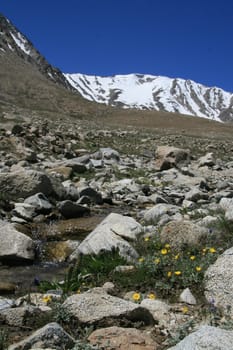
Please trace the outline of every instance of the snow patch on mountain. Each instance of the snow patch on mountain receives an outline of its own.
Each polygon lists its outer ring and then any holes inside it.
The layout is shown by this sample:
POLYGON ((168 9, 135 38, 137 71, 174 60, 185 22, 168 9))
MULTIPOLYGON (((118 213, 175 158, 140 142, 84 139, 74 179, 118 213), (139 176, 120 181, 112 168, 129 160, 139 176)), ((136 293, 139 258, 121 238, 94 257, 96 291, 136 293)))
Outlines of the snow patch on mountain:
POLYGON ((25 54, 30 55, 30 52, 31 50, 27 48, 28 42, 21 34, 22 33, 17 32, 15 36, 13 33, 10 33, 16 44, 25 54))
POLYGON ((113 106, 118 106, 124 108, 130 108, 154 110, 160 110, 198 116, 218 121, 222 120, 218 117, 222 111, 230 107, 233 94, 216 87, 210 88, 190 80, 179 79, 174 79, 167 77, 140 74, 118 75, 107 77, 96 76, 80 74, 64 74, 68 81, 82 96, 88 100, 113 106))

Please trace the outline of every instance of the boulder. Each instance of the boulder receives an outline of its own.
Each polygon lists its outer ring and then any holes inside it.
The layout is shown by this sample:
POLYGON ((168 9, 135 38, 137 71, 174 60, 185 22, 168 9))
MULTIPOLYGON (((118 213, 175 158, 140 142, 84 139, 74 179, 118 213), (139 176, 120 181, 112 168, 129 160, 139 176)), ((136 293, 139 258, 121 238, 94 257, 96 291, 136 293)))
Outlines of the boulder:
POLYGON ((137 258, 138 255, 134 248, 124 238, 128 240, 135 240, 139 234, 143 232, 143 227, 133 219, 133 218, 114 213, 111 213, 87 236, 79 246, 77 250, 71 257, 74 257, 75 255, 80 253, 85 254, 97 254, 105 250, 110 251, 114 248, 118 248, 121 255, 127 259, 137 258))
POLYGON ((33 170, 20 170, 15 172, 7 173, 0 173, 0 192, 5 193, 12 199, 26 198, 35 194, 41 192, 46 196, 54 196, 60 198, 64 195, 64 190, 61 184, 57 179, 53 179, 46 174, 42 172, 33 170))
POLYGON ((141 321, 147 324, 153 323, 153 318, 148 310, 133 302, 129 301, 113 296, 107 294, 103 288, 93 288, 86 292, 81 294, 76 294, 71 296, 67 298, 63 304, 64 309, 72 315, 78 322, 86 324, 92 324, 106 320, 115 323, 116 319, 120 319, 125 318, 129 320, 134 322, 141 321))
POLYGON ((175 346, 168 349, 169 350, 207 350, 227 350, 232 349, 233 337, 233 331, 226 330, 219 328, 206 325, 202 325, 198 330, 191 334, 187 336, 175 346))
POLYGON ((224 310, 226 314, 230 314, 233 318, 233 289, 232 291, 233 279, 232 271, 233 267, 233 247, 227 250, 220 256, 218 258, 214 264, 210 265, 205 274, 205 297, 210 303, 214 303, 215 306, 220 308, 224 310))
POLYGON ((8 223, 0 220, 0 261, 13 264, 20 262, 29 262, 34 260, 35 254, 35 246, 33 240, 24 234, 16 230, 13 224, 8 223))
POLYGON ((155 156, 156 160, 155 163, 155 167, 160 171, 169 169, 175 167, 180 167, 189 163, 190 159, 190 154, 188 150, 167 146, 160 146, 156 148, 155 156))
POLYGON ((12 214, 24 220, 28 221, 32 221, 34 216, 36 216, 35 209, 35 207, 27 203, 15 203, 15 207, 13 211, 12 210, 12 214))
POLYGON ((198 246, 204 238, 205 240, 209 234, 208 228, 202 227, 190 221, 186 220, 180 221, 172 221, 166 224, 163 228, 160 234, 160 238, 163 243, 170 243, 171 247, 179 250, 184 246, 198 246))
POLYGON ((4 323, 10 326, 15 327, 19 327, 30 326, 30 328, 33 324, 38 324, 38 321, 43 322, 44 316, 44 311, 41 310, 37 307, 31 305, 27 305, 27 306, 8 308, 0 311, 0 318, 4 320, 4 323))
POLYGON ((92 202, 96 204, 103 204, 103 201, 101 193, 98 193, 97 191, 90 187, 87 187, 83 189, 80 192, 80 197, 85 196, 89 197, 91 201, 92 202))
POLYGON ((31 335, 20 342, 9 346, 7 350, 27 350, 33 348, 33 349, 40 348, 44 349, 49 348, 60 350, 61 349, 67 350, 72 348, 75 344, 75 340, 66 332, 64 330, 60 325, 54 322, 55 323, 50 323, 43 327, 39 329, 31 335))
POLYGON ((186 193, 185 198, 185 199, 189 201, 196 202, 202 199, 207 200, 208 198, 208 194, 205 193, 201 191, 198 188, 194 188, 192 189, 188 192, 186 193))
POLYGON ((34 208, 37 213, 46 214, 47 214, 51 211, 52 207, 52 206, 47 197, 42 193, 38 193, 25 199, 24 202, 25 203, 30 205, 34 208))
POLYGON ((150 335, 145 332, 139 330, 134 328, 125 328, 113 326, 113 327, 104 328, 96 330, 88 337, 88 341, 94 346, 96 345, 104 349, 108 349, 110 348, 116 350, 134 349, 135 350, 154 350, 158 349, 157 345, 150 335))
POLYGON ((198 159, 198 166, 200 167, 207 166, 211 167, 215 165, 215 161, 214 158, 213 153, 210 152, 203 156, 198 159))
POLYGON ((10 298, 5 298, 0 296, 0 311, 7 309, 8 309, 14 306, 15 303, 14 300, 8 299, 10 298))
POLYGON ((148 210, 144 213, 144 217, 145 223, 150 224, 155 224, 165 215, 171 216, 179 212, 179 207, 173 205, 160 203, 154 206, 148 210))
POLYGON ((73 202, 70 200, 66 200, 59 203, 58 204, 58 208, 60 213, 67 219, 82 217, 82 216, 90 214, 90 209, 77 203, 73 202))

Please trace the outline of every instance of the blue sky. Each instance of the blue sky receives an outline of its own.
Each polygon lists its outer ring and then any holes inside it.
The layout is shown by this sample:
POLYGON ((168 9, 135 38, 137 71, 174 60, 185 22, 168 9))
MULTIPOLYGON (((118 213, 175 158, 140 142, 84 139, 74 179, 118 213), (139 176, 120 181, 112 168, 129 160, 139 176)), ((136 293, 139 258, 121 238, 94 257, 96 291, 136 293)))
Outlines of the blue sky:
POLYGON ((48 0, 1 0, 0 11, 14 23, 18 29, 27 36, 50 63, 60 68, 63 72, 102 75, 108 75, 134 73, 144 73, 189 79, 202 83, 208 86, 217 86, 233 93, 233 0, 176 0, 48 0))

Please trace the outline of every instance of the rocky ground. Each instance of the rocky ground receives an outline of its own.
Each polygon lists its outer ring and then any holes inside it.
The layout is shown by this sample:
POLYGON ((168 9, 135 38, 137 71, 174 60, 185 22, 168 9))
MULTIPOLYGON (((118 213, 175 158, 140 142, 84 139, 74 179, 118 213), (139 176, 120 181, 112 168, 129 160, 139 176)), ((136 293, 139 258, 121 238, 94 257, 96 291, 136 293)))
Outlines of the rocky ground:
POLYGON ((123 130, 111 128, 100 129, 94 124, 83 125, 79 122, 62 122, 58 124, 33 120, 29 123, 15 124, 0 131, 0 295, 0 349, 110 349, 218 349, 231 349, 233 337, 232 309, 233 185, 233 142, 226 138, 201 137, 184 134, 162 133, 158 130, 142 131, 132 128, 123 130))

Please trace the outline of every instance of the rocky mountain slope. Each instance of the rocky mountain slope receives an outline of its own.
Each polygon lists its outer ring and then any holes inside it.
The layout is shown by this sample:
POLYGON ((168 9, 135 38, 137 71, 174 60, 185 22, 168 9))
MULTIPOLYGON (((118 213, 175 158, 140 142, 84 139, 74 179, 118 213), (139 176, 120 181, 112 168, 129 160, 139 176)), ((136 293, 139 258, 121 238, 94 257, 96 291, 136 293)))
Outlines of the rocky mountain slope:
POLYGON ((5 56, 11 52, 15 53, 25 61, 37 67, 41 73, 54 82, 67 88, 72 90, 72 88, 63 75, 59 69, 54 67, 48 63, 46 59, 37 51, 31 42, 27 39, 25 35, 20 32, 7 18, 0 14, 0 54, 5 56))
POLYGON ((216 87, 209 88, 190 80, 177 79, 173 79, 166 77, 140 74, 118 75, 107 77, 93 76, 81 74, 64 74, 71 85, 80 92, 83 97, 89 100, 113 106, 117 106, 125 108, 131 108, 155 110, 159 110, 197 116, 207 118, 218 121, 228 120, 232 119, 233 114, 229 112, 232 110, 231 104, 233 99, 233 94, 216 87))

